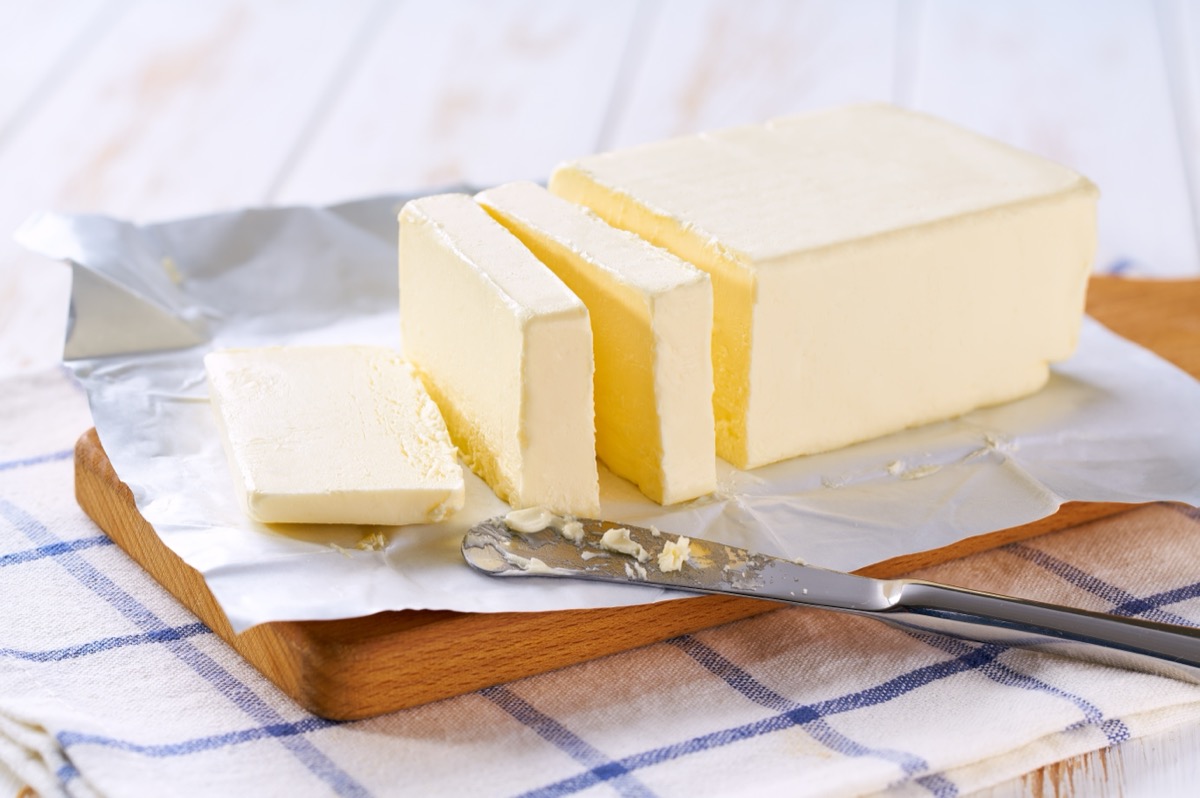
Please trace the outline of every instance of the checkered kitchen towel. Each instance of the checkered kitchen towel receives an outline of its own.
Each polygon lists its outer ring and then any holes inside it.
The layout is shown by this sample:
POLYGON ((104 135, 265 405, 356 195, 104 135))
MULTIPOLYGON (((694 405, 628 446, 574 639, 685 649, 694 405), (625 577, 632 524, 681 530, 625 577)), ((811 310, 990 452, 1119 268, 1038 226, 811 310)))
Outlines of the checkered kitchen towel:
MULTIPOLYGON (((989 785, 1057 760, 1200 719, 1200 687, 1001 647, 906 633, 863 619, 792 608, 548 674, 370 720, 338 724, 309 715, 276 690, 142 572, 82 514, 72 498, 72 443, 90 425, 84 398, 68 378, 58 372, 0 381, 0 764, 43 795, 610 795, 857 794, 883 790, 916 795, 952 795, 989 785)), ((931 569, 928 578, 1176 623, 1200 620, 1200 511, 1158 504, 1100 522, 931 569)))

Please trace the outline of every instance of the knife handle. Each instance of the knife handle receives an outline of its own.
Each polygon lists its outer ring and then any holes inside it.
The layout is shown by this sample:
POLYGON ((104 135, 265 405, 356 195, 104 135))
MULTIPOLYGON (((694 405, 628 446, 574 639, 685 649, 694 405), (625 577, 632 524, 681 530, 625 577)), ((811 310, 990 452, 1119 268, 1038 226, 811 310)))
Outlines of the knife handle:
POLYGON ((889 623, 978 641, 1025 648, 1200 683, 1200 629, 1111 615, 914 580, 896 580, 892 607, 867 614, 889 623))

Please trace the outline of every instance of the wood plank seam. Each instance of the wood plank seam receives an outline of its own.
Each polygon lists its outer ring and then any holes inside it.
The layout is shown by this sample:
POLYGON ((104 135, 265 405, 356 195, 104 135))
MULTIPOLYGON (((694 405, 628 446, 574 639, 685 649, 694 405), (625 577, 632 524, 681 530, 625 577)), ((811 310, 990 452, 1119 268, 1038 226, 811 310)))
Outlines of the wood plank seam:
MULTIPOLYGON (((1177 2, 1168 7, 1168 0, 1154 0, 1154 15, 1174 113, 1175 135, 1180 159, 1184 166, 1186 191, 1190 205, 1193 233, 1196 243, 1196 251, 1200 258, 1200 184, 1200 152, 1187 144, 1200 141, 1200 127, 1194 128, 1200 119, 1200 103, 1195 96, 1195 90, 1200 90, 1200 85, 1194 86, 1186 56, 1189 31, 1185 17, 1189 10, 1185 3, 1177 2)), ((1200 262, 1195 265, 1200 271, 1200 262)))
POLYGON ((378 44, 379 37, 389 17, 395 12, 396 4, 390 0, 378 0, 365 16, 357 31, 347 44, 346 51, 332 71, 329 79, 324 87, 318 94, 310 114, 301 126, 287 153, 276 172, 268 183, 262 199, 264 204, 274 204, 277 195, 329 117, 336 108, 343 88, 350 83, 355 74, 364 62, 370 50, 378 44))
POLYGON ((904 107, 912 107, 919 78, 918 72, 921 37, 921 24, 926 8, 923 0, 898 0, 893 57, 891 97, 894 104, 904 107))
POLYGON ((8 121, 0 126, 0 152, 36 114, 37 110, 74 71, 85 68, 88 56, 115 27, 120 18, 128 12, 130 4, 127 0, 112 0, 102 7, 63 51, 56 64, 46 73, 29 94, 14 110, 8 121))
POLYGON ((643 67, 649 44, 649 34, 662 15, 661 0, 639 0, 623 48, 617 71, 599 128, 595 143, 595 152, 609 150, 618 119, 625 111, 629 87, 643 67))

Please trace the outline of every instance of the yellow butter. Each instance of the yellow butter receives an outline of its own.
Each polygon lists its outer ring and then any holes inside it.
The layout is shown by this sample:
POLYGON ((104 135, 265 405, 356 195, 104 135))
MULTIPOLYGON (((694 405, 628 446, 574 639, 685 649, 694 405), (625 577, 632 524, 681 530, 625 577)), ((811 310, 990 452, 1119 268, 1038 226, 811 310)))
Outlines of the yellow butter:
POLYGON ((678 503, 711 492, 716 486, 711 354, 712 292, 707 274, 633 234, 612 227, 584 208, 556 197, 534 183, 512 183, 486 191, 475 197, 495 218, 507 227, 586 304, 592 324, 595 364, 596 451, 600 458, 613 472, 637 484, 644 494, 662 504, 678 503))
POLYGON ((446 194, 409 201, 400 212, 399 251, 400 306, 403 352, 418 368, 467 464, 503 499, 518 508, 538 505, 554 512, 594 516, 600 511, 594 434, 592 337, 587 310, 579 299, 526 248, 467 195, 446 194))
POLYGON ((1096 237, 1096 187, 1071 170, 932 118, 886 106, 860 106, 681 138, 584 158, 559 167, 551 177, 550 191, 588 207, 614 226, 633 231, 710 273, 714 292, 713 353, 718 454, 741 468, 757 466, 798 455, 823 451, 1029 394, 1046 383, 1049 363, 1070 356, 1076 343, 1096 237))
POLYGON ((237 490, 247 514, 266 523, 331 523, 395 525, 438 521, 464 505, 464 477, 440 414, 418 379, 394 351, 381 347, 353 346, 300 346, 221 350, 204 357, 211 397, 237 490))

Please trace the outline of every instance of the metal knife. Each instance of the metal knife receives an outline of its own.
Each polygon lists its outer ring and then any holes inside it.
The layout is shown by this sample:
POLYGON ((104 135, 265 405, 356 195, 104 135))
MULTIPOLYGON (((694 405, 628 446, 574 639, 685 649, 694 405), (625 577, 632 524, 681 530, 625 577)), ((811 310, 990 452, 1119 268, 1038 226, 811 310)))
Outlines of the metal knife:
POLYGON ((564 519, 545 514, 548 525, 536 531, 514 532, 501 516, 472 527, 463 539, 462 553, 470 567, 497 577, 570 578, 657 586, 696 593, 725 594, 821 608, 873 618, 901 628, 1036 650, 1200 683, 1200 629, 1133 619, 916 580, 869 578, 759 554, 712 541, 690 538, 685 559, 675 571, 669 558, 659 565, 664 549, 673 549, 679 560, 679 536, 654 529, 591 519, 564 519))

